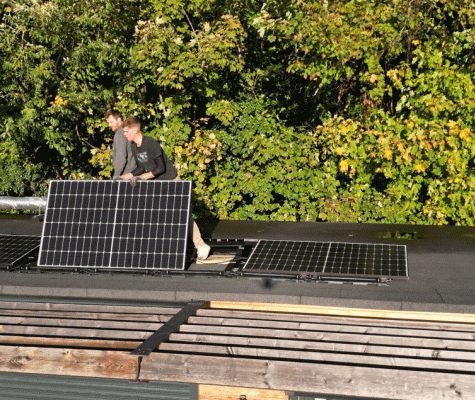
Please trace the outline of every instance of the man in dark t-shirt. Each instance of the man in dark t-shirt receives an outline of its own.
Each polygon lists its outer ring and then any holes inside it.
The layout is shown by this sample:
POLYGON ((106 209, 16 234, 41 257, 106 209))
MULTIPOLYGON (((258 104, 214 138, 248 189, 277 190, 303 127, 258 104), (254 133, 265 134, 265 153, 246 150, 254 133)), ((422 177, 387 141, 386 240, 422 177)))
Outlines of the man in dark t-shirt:
POLYGON ((174 165, 168 158, 159 143, 153 138, 146 136, 142 136, 142 141, 139 147, 135 142, 132 142, 132 153, 135 158, 138 165, 131 173, 135 176, 140 175, 146 171, 150 171, 155 177, 151 179, 168 180, 172 180, 178 177, 178 173, 174 165))
MULTIPOLYGON (((129 180, 133 186, 140 180, 156 179, 161 180, 179 180, 177 169, 169 159, 163 150, 159 142, 149 136, 142 136, 140 122, 137 118, 133 117, 123 122, 123 129, 125 137, 131 142, 132 152, 138 166, 132 172, 122 175, 119 179, 129 180)), ((203 241, 198 227, 193 220, 193 241, 198 253, 198 258, 204 261, 208 256, 211 248, 203 241)))

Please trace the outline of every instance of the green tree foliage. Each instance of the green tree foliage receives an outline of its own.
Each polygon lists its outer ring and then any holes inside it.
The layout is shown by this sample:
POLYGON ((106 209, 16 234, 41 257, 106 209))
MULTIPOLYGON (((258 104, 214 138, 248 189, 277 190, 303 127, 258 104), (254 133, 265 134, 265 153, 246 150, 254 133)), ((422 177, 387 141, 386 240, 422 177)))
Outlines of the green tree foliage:
POLYGON ((354 0, 350 1, 250 0, 25 0, 0 1, 1 68, 0 77, 1 193, 44 194, 47 179, 110 178, 110 132, 102 116, 111 106, 142 120, 144 132, 160 140, 180 171, 181 178, 195 181, 195 216, 213 215, 221 218, 308 221, 312 220, 447 224, 474 224, 475 212, 474 184, 475 109, 475 3, 471 0, 354 0))

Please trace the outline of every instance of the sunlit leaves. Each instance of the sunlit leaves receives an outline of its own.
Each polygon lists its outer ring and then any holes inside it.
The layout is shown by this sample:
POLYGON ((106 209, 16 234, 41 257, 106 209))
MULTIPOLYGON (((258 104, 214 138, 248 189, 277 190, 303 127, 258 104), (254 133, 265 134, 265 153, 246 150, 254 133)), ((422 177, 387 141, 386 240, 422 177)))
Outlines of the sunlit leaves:
MULTIPOLYGON (((475 224, 474 175, 475 88, 472 76, 475 70, 475 8, 470 0, 443 1, 421 0, 284 1, 158 0, 71 0, 32 1, 9 1, 1 11, 0 122, 1 139, 14 153, 0 167, 16 176, 15 161, 28 171, 33 193, 47 178, 110 178, 110 132, 103 119, 104 110, 111 107, 141 119, 144 133, 159 140, 184 177, 195 182, 194 216, 214 215, 221 218, 352 221, 475 224), (32 166, 45 173, 39 178, 32 166)), ((1 180, 0 188, 13 189, 1 180)))

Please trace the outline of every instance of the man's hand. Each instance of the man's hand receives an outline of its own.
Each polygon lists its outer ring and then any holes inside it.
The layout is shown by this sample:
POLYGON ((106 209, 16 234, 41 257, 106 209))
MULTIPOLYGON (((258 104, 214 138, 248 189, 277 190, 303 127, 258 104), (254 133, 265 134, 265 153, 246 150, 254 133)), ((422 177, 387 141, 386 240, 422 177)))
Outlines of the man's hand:
POLYGON ((132 177, 133 179, 133 177, 132 173, 128 173, 123 175, 120 177, 124 180, 130 180, 132 177))
POLYGON ((135 187, 137 183, 137 181, 142 180, 144 180, 142 176, 140 175, 138 176, 134 176, 130 179, 130 183, 132 187, 135 187))
POLYGON ((152 179, 156 178, 155 177, 152 172, 149 172, 142 174, 142 178, 146 180, 152 179))

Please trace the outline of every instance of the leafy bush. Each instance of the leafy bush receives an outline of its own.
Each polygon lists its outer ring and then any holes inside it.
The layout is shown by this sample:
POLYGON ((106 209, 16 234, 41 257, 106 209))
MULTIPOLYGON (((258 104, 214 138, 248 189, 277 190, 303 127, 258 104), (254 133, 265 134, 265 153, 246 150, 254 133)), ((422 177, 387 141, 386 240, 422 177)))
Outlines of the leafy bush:
POLYGON ((198 216, 240 219, 458 224, 474 224, 474 130, 475 8, 471 0, 441 1, 424 0, 383 2, 372 0, 319 2, 238 0, 234 2, 190 0, 149 1, 101 0, 1 1, 0 127, 4 158, 0 165, 2 176, 16 176, 23 170, 21 178, 0 180, 2 193, 43 193, 46 178, 109 178, 111 174, 110 155, 110 132, 103 118, 104 110, 113 107, 142 120, 144 133, 159 139, 184 178, 195 182, 194 212, 198 216))

